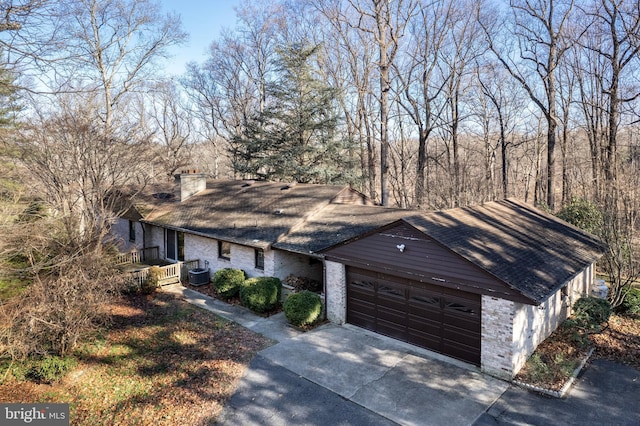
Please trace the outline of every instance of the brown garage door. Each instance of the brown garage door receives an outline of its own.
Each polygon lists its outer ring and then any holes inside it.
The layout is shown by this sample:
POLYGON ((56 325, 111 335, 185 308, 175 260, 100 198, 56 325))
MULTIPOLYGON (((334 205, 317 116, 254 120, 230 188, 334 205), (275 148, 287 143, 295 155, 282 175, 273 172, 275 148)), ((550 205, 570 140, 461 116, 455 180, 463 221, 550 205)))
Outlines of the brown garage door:
POLYGON ((481 324, 481 302, 480 295, 468 293, 442 287, 424 284, 397 277, 352 267, 347 267, 347 322, 370 330, 438 352, 480 366, 481 324))

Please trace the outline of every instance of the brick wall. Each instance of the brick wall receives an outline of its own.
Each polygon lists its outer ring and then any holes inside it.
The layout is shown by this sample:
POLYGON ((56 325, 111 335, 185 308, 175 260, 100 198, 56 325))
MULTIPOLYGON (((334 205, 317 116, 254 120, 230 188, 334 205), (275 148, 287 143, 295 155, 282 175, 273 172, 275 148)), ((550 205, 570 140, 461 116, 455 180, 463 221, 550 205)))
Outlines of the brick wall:
MULTIPOLYGON (((274 269, 272 275, 284 280, 290 275, 308 278, 321 282, 323 278, 323 268, 322 261, 318 260, 313 260, 308 256, 301 255, 278 250, 272 250, 273 260, 271 263, 274 269)), ((265 257, 265 269, 267 262, 265 257)))
POLYGON ((539 306, 513 302, 488 296, 482 296, 482 339, 481 356, 482 370, 493 375, 509 379, 517 373, 538 345, 552 333, 570 314, 570 308, 580 297, 587 294, 593 279, 594 265, 591 265, 566 283, 566 293, 559 289, 539 306))
POLYGON ((514 319, 514 373, 520 369, 538 345, 552 333, 571 313, 571 306, 581 297, 588 294, 590 285, 593 280, 594 264, 584 270, 566 283, 566 292, 560 289, 553 294, 539 306, 534 306, 523 304, 516 304, 516 315, 514 319))
POLYGON ((135 241, 131 242, 129 239, 129 220, 127 219, 119 218, 112 226, 110 231, 111 235, 114 239, 114 241, 120 251, 124 253, 137 249, 143 248, 143 237, 142 224, 138 222, 135 222, 135 241))
POLYGON ((146 233, 146 243, 147 247, 151 247, 155 246, 159 247, 159 257, 164 260, 165 256, 165 240, 164 229, 162 228, 149 225, 145 225, 146 233))
POLYGON ((481 315, 481 331, 482 335, 481 350, 481 367, 483 371, 498 377, 511 378, 513 369, 513 321, 515 314, 515 303, 502 299, 489 296, 483 295, 481 300, 482 304, 481 315))
MULTIPOLYGON (((248 277, 267 276, 274 276, 284 280, 288 275, 292 274, 297 276, 306 277, 322 281, 322 262, 311 262, 308 256, 290 253, 278 250, 264 250, 264 271, 255 267, 255 248, 231 243, 231 254, 229 260, 218 257, 218 241, 211 238, 185 233, 184 242, 185 260, 200 260, 200 267, 204 267, 207 260, 212 274, 216 271, 223 268, 235 268, 244 270, 248 277)), ((147 230, 147 247, 158 245, 161 258, 165 258, 164 228, 148 225, 147 230)))

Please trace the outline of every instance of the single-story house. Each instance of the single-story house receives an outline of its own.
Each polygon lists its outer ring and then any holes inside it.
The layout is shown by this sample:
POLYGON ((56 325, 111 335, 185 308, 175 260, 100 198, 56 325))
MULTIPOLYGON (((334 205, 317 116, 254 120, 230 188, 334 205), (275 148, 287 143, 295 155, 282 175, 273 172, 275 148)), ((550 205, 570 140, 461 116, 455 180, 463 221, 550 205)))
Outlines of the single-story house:
POLYGON ((114 227, 114 234, 120 235, 124 249, 159 246, 162 257, 169 260, 200 259, 207 262, 212 271, 225 267, 241 268, 250 276, 267 275, 283 279, 291 274, 324 282, 327 318, 333 322, 353 324, 476 365, 489 374, 507 378, 513 377, 538 345, 569 315, 573 302, 587 293, 594 279, 595 264, 604 249, 597 238, 538 209, 512 199, 429 213, 376 206, 362 194, 344 186, 275 183, 258 181, 207 181, 202 174, 180 174, 180 184, 172 188, 151 188, 132 200, 132 207, 114 227))

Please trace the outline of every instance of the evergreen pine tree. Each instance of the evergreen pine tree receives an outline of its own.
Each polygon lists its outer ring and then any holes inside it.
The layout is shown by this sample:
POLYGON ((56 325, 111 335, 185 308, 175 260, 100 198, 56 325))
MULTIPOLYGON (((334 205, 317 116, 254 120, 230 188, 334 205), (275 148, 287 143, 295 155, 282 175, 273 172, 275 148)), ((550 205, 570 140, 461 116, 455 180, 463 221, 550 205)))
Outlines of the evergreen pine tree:
POLYGON ((344 171, 351 167, 342 159, 346 145, 341 139, 337 131, 339 120, 335 103, 336 90, 328 86, 315 75, 312 60, 319 50, 319 46, 311 47, 299 44, 295 44, 279 51, 278 68, 278 79, 268 86, 268 104, 264 111, 247 121, 244 132, 234 140, 234 148, 233 153, 235 170, 243 175, 270 180, 293 181, 304 183, 329 183, 346 180, 344 171))

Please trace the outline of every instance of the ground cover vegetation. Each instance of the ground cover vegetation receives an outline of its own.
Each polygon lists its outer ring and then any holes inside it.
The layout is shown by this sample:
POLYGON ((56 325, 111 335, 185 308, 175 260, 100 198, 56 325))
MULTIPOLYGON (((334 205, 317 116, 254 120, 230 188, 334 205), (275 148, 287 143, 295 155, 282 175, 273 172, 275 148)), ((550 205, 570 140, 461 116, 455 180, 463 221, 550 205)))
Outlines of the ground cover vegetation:
POLYGON ((516 380, 544 389, 558 391, 563 387, 593 349, 592 358, 602 358, 620 362, 640 370, 640 316, 636 313, 640 307, 636 297, 637 289, 628 293, 627 301, 612 313, 609 304, 604 300, 590 297, 579 299, 576 303, 572 316, 568 319, 548 338, 540 344, 516 377, 516 380))
POLYGON ((257 352, 271 344, 269 340, 234 323, 225 320, 164 293, 157 293, 151 296, 133 295, 119 299, 105 306, 112 320, 109 328, 97 330, 93 337, 79 345, 64 358, 50 356, 38 362, 32 361, 14 363, 7 371, 7 360, 2 363, 2 380, 0 384, 0 400, 17 402, 32 401, 65 402, 70 404, 72 423, 80 425, 99 424, 207 424, 214 421, 221 411, 225 401, 234 391, 249 362, 257 352))

